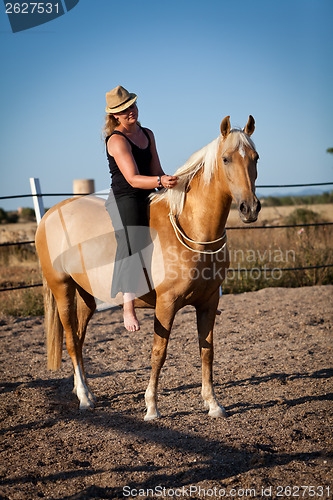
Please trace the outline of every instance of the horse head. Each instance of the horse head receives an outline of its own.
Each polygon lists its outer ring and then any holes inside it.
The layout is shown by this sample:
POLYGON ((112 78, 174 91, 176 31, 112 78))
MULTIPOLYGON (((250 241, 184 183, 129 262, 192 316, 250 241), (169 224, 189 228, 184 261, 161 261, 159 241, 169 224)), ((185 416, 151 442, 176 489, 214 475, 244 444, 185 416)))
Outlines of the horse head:
POLYGON ((247 123, 244 129, 231 129, 230 124, 229 115, 222 120, 221 127, 222 140, 219 158, 219 171, 222 171, 223 179, 229 191, 230 195, 237 205, 241 220, 246 223, 256 222, 261 206, 260 202, 255 194, 255 181, 257 177, 257 163, 259 156, 250 137, 253 133, 255 129, 255 123, 254 118, 250 115, 247 123))

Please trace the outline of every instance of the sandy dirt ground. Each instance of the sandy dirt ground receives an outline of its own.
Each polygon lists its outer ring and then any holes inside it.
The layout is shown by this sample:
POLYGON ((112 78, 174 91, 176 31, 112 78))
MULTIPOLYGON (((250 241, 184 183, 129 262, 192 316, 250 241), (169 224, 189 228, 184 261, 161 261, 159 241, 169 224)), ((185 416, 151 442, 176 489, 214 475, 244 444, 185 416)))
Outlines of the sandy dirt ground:
POLYGON ((134 335, 124 331, 120 309, 102 311, 95 314, 88 328, 85 356, 90 385, 97 398, 95 410, 79 411, 77 398, 71 393, 73 382, 71 363, 64 349, 61 372, 47 372, 43 317, 24 318, 0 317, 1 355, 1 424, 0 499, 23 499, 212 498, 328 498, 332 496, 332 368, 331 359, 332 337, 332 285, 294 289, 273 288, 237 295, 228 295, 221 298, 222 315, 216 318, 214 376, 216 395, 229 416, 225 419, 210 419, 201 401, 200 390, 201 369, 199 361, 194 309, 189 307, 178 312, 169 344, 168 356, 160 378, 159 407, 162 416, 158 421, 144 422, 144 395, 150 372, 150 352, 152 341, 153 311, 139 311, 143 329, 134 335))

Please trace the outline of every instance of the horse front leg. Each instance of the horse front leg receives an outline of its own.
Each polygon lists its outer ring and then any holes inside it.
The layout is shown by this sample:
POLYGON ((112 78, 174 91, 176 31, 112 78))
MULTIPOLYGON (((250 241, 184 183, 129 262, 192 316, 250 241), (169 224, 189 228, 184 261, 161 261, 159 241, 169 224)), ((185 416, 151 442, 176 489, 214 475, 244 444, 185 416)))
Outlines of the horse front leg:
POLYGON ((213 330, 215 321, 218 299, 218 293, 217 296, 208 303, 196 308, 200 353, 202 366, 202 396, 205 406, 209 408, 208 415, 215 418, 222 417, 226 417, 225 409, 219 405, 214 392, 213 383, 213 375, 212 371, 214 354, 213 337, 213 330))
POLYGON ((175 314, 175 310, 157 305, 155 314, 153 346, 151 356, 151 374, 148 386, 145 393, 145 400, 147 412, 143 420, 148 421, 160 417, 160 414, 157 408, 157 392, 159 375, 166 358, 167 346, 173 321, 175 314))

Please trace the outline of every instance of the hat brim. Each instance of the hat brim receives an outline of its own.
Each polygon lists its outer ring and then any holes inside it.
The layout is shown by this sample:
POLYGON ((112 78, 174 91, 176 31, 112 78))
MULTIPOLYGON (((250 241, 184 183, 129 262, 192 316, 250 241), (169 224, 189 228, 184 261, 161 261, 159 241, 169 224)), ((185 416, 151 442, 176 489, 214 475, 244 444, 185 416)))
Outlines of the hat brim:
POLYGON ((106 107, 105 110, 106 113, 111 114, 118 113, 125 110, 133 104, 137 99, 137 95, 131 92, 129 100, 119 106, 118 106, 114 108, 106 107))

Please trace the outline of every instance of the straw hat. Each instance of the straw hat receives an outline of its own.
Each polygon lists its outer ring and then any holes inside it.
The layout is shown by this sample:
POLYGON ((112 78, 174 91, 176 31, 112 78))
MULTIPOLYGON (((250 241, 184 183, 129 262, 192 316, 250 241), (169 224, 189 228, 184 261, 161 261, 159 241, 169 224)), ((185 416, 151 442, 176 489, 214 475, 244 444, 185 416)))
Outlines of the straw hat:
POLYGON ((112 114, 113 113, 117 113, 123 111, 132 105, 137 99, 137 95, 133 93, 129 93, 125 88, 120 85, 106 93, 106 99, 107 105, 105 109, 106 113, 112 114))

